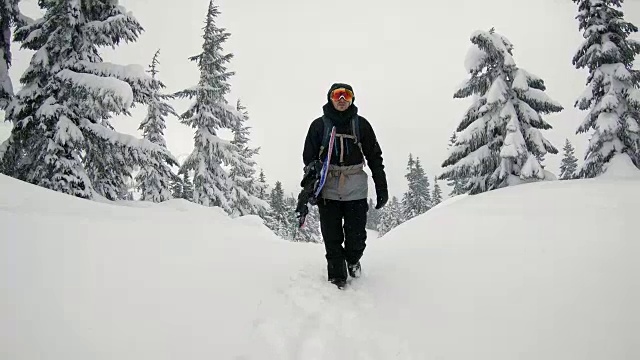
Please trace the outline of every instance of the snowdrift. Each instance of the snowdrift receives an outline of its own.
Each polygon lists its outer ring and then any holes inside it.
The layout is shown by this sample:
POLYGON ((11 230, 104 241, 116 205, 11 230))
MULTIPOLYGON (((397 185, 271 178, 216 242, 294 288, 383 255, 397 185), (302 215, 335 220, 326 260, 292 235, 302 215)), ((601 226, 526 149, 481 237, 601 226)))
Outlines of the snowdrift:
POLYGON ((73 198, 0 176, 0 358, 5 359, 374 359, 640 359, 640 243, 637 224, 640 201, 640 179, 611 176, 601 179, 533 183, 457 199, 399 226, 380 239, 370 238, 363 262, 363 277, 355 280, 343 292, 326 282, 323 245, 291 243, 277 238, 254 217, 231 219, 218 210, 173 200, 162 204, 134 203, 109 204, 73 198))

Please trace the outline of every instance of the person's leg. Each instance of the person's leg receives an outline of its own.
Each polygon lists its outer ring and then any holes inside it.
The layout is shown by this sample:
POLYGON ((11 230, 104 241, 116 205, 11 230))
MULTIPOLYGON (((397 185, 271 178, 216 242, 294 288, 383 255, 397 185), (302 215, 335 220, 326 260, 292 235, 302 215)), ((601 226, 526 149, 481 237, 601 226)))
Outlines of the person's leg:
POLYGON ((367 235, 366 230, 366 226, 368 207, 367 199, 345 202, 344 207, 344 223, 345 245, 345 259, 350 265, 354 265, 358 263, 362 256, 366 246, 366 241, 367 235))
POLYGON ((344 250, 342 246, 344 239, 343 226, 342 228, 343 218, 343 209, 342 202, 338 201, 319 199, 318 206, 320 216, 321 230, 326 252, 328 280, 346 280, 347 274, 344 250))

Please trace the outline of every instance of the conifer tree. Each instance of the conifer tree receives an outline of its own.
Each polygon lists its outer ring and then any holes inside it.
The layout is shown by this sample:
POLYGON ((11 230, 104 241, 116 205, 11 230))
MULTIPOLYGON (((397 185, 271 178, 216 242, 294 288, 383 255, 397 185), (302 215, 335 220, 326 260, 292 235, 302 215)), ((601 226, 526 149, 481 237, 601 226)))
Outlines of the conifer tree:
POLYGON ((290 218, 287 214, 287 205, 281 181, 277 181, 270 195, 270 215, 271 222, 266 224, 276 235, 284 239, 291 239, 291 230, 293 230, 293 224, 290 224, 290 218))
POLYGON ((193 201, 193 183, 190 176, 188 171, 183 171, 182 173, 181 186, 182 190, 181 191, 181 198, 189 201, 193 201))
POLYGON ((367 215, 367 221, 366 228, 368 229, 377 231, 379 222, 380 222, 380 217, 381 209, 375 209, 375 205, 374 201, 370 197, 369 202, 369 209, 367 215))
POLYGON ((434 179, 434 186, 431 199, 432 203, 432 206, 435 206, 441 202, 442 202, 442 192, 440 187, 437 181, 437 177, 435 178, 434 179))
POLYGON ((577 169, 577 159, 574 154, 575 149, 574 148, 568 139, 566 139, 565 145, 563 148, 564 154, 561 162, 560 169, 560 180, 567 180, 575 178, 575 173, 577 169))
MULTIPOLYGON (((160 50, 157 50, 153 57, 151 65, 149 67, 149 72, 154 80, 157 80, 159 85, 153 90, 148 107, 148 111, 147 115, 138 129, 143 131, 143 138, 162 148, 167 148, 164 136, 164 130, 166 126, 165 118, 170 115, 177 116, 177 114, 172 106, 166 101, 172 98, 159 92, 166 86, 157 79, 159 60, 158 58, 160 50)), ((145 201, 160 202, 168 200, 172 198, 171 184, 176 182, 177 177, 171 169, 171 166, 179 166, 179 164, 168 157, 165 161, 161 161, 154 164, 146 164, 146 166, 142 166, 136 178, 138 188, 141 193, 141 200, 145 201)))
POLYGON ((268 190, 268 185, 266 181, 266 177, 263 169, 261 169, 258 180, 258 187, 259 191, 258 192, 258 196, 261 200, 265 201, 269 201, 268 190))
POLYGON ((256 162, 251 158, 259 152, 259 148, 252 149, 248 147, 250 127, 243 125, 248 119, 248 114, 245 108, 238 99, 236 108, 238 112, 243 114, 242 121, 234 124, 232 130, 234 137, 231 143, 239 149, 240 161, 233 164, 230 171, 230 175, 232 182, 231 206, 234 215, 238 215, 259 214, 264 213, 269 204, 263 201, 260 197, 261 190, 260 185, 255 177, 256 169, 255 170, 256 162))
MULTIPOLYGON (((466 183, 466 179, 463 173, 453 173, 451 179, 447 183, 448 186, 452 187, 452 191, 450 192, 449 196, 454 196, 466 193, 464 192, 464 184, 466 183)), ((449 151, 455 144, 457 139, 457 135, 455 130, 449 140, 448 149, 449 151)))
POLYGON ((625 154, 640 168, 640 71, 633 69, 634 58, 640 53, 640 42, 629 38, 631 34, 639 31, 637 27, 623 19, 623 11, 616 9, 622 6, 623 0, 573 0, 578 6, 579 30, 583 30, 584 41, 574 56, 572 63, 577 69, 586 68, 589 72, 586 89, 574 105, 578 108, 589 112, 576 133, 592 131, 583 164, 579 170, 578 178, 592 178, 604 172, 609 161, 618 154, 625 154))
POLYGON ((408 191, 404 194, 401 207, 404 219, 408 220, 416 216, 423 214, 431 208, 431 196, 429 186, 429 180, 422 167, 418 157, 414 162, 412 155, 410 154, 407 167, 408 172, 405 177, 407 178, 408 184, 408 191))
POLYGON ((410 152, 409 157, 407 164, 407 172, 405 176, 407 180, 408 184, 408 190, 404 194, 402 200, 402 209, 403 215, 406 219, 410 219, 418 215, 417 208, 417 199, 415 196, 415 190, 414 185, 416 182, 415 159, 414 161, 413 156, 410 152))
POLYGON ((15 26, 22 26, 26 24, 26 18, 21 14, 18 4, 20 0, 0 0, 0 110, 4 110, 8 105, 14 94, 13 87, 9 74, 9 69, 11 65, 12 56, 11 51, 11 29, 15 26))
POLYGON ((183 198, 183 192, 182 194, 183 188, 182 180, 179 176, 171 180, 171 185, 172 197, 175 199, 179 199, 183 198))
POLYGON ((316 206, 309 206, 309 212, 306 217, 303 227, 297 229, 298 220, 295 213, 295 209, 297 205, 297 197, 291 196, 287 196, 287 211, 286 213, 288 218, 287 227, 287 233, 292 235, 291 240, 298 242, 303 242, 322 243, 322 237, 320 231, 320 223, 318 207, 316 206))
POLYGON ((54 0, 39 2, 46 12, 42 18, 16 30, 15 39, 21 42, 23 48, 35 51, 28 68, 21 79, 23 86, 7 107, 6 116, 14 125, 10 137, 2 147, 2 171, 13 177, 74 196, 92 198, 95 192, 114 201, 126 191, 133 167, 149 162, 158 162, 172 157, 168 151, 150 142, 115 132, 108 119, 113 115, 126 114, 133 103, 147 103, 156 83, 137 65, 124 66, 103 62, 98 50, 102 47, 114 47, 122 41, 135 42, 142 28, 134 17, 123 7, 109 0, 86 2, 54 0))
POLYGON ((396 196, 393 196, 388 205, 382 208, 380 216, 380 222, 378 226, 378 236, 380 237, 384 235, 408 219, 404 219, 402 215, 401 206, 396 196))
POLYGON ((551 129, 550 125, 542 119, 541 114, 562 111, 562 106, 548 97, 544 92, 546 88, 542 79, 524 70, 517 67, 512 56, 513 45, 508 40, 491 29, 490 31, 475 31, 471 37, 472 46, 464 63, 471 76, 454 95, 455 99, 473 96, 474 100, 464 116, 456 131, 460 132, 455 144, 450 150, 448 158, 442 164, 445 170, 439 179, 453 180, 457 178, 469 179, 464 186, 464 192, 474 194, 526 181, 545 180, 545 172, 535 156, 549 153, 557 154, 557 149, 543 137, 541 130, 551 129))
POLYGON ((180 115, 181 122, 195 129, 193 151, 183 163, 181 171, 194 171, 193 182, 193 201, 204 206, 219 206, 228 213, 232 214, 232 181, 222 165, 243 167, 237 146, 220 138, 217 132, 222 129, 232 129, 242 124, 242 114, 226 102, 225 95, 231 90, 228 80, 234 73, 227 70, 226 65, 234 54, 223 54, 222 46, 231 34, 216 25, 216 17, 221 13, 211 0, 209 4, 203 38, 202 52, 188 59, 196 63, 200 71, 200 78, 197 85, 177 93, 177 97, 194 99, 188 110, 180 115))

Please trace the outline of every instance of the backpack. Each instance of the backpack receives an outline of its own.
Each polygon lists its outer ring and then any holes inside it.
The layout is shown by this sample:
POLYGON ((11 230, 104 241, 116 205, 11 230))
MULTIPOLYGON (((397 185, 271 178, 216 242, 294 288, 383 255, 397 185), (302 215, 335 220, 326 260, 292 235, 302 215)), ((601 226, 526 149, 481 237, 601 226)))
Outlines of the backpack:
MULTIPOLYGON (((336 134, 336 137, 340 137, 350 139, 359 146, 360 151, 363 155, 363 162, 364 160, 364 154, 362 149, 362 145, 360 141, 360 137, 359 116, 355 115, 351 120, 351 135, 347 134, 336 134)), ((320 148, 319 155, 319 159, 322 161, 321 157, 324 150, 328 147, 331 135, 333 125, 331 121, 327 116, 323 116, 324 129, 324 133, 322 142, 320 148)), ((337 147, 334 146, 337 156, 337 147)))

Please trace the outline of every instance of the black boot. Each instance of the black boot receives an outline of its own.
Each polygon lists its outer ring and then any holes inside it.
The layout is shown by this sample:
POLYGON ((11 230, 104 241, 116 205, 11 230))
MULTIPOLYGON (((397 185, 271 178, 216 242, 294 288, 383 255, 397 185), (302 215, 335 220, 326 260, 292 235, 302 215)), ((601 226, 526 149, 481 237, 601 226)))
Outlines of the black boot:
POLYGON ((351 277, 356 278, 360 277, 361 275, 361 265, 359 261, 357 263, 353 264, 348 264, 348 272, 351 277))
POLYGON ((331 282, 332 283, 338 287, 340 289, 344 289, 346 286, 346 280, 344 279, 332 279, 331 282))
POLYGON ((327 265, 328 275, 328 280, 339 287, 344 286, 344 283, 346 283, 347 275, 346 261, 339 259, 335 260, 333 259, 328 261, 327 265))

